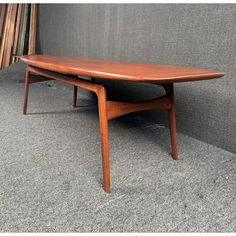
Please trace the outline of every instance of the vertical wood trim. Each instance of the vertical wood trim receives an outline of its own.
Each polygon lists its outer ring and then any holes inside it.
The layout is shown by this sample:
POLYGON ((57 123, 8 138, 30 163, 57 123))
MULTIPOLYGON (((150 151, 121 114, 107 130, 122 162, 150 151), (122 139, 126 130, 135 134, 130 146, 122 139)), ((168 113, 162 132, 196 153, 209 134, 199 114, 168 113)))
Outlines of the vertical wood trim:
POLYGON ((21 31, 19 43, 17 47, 17 55, 22 56, 20 55, 24 55, 23 54, 25 39, 26 30, 27 18, 28 8, 28 4, 24 4, 23 9, 22 17, 24 18, 22 20, 21 31))
POLYGON ((6 9, 5 23, 4 28, 3 35, 1 43, 0 52, 0 66, 1 70, 3 68, 4 52, 5 44, 8 32, 8 28, 10 21, 11 14, 12 8, 12 4, 8 4, 6 8, 7 10, 6 9))
POLYGON ((14 63, 16 59, 17 46, 18 41, 19 39, 20 25, 22 10, 22 4, 18 4, 17 15, 15 30, 14 41, 13 45, 12 58, 12 63, 14 63))
POLYGON ((8 34, 6 40, 6 45, 4 51, 4 55, 3 68, 7 67, 10 63, 11 54, 13 45, 14 35, 15 28, 15 24, 17 9, 17 4, 9 4, 12 5, 12 10, 10 16, 8 31, 8 34))
POLYGON ((36 13, 37 7, 36 9, 36 4, 31 4, 31 8, 30 21, 29 38, 29 44, 28 51, 28 55, 35 54, 36 42, 36 13))
POLYGON ((22 46, 21 40, 22 42, 23 26, 25 14, 24 16, 25 12, 25 10, 26 4, 22 4, 21 14, 19 28, 19 32, 16 48, 16 56, 17 54, 16 61, 20 60, 19 59, 19 56, 23 55, 22 54, 20 50, 21 44, 22 46))
POLYGON ((4 27, 4 25, 5 21, 4 23, 6 13, 7 5, 8 4, 1 4, 0 17, 0 40, 2 40, 3 33, 4 27))

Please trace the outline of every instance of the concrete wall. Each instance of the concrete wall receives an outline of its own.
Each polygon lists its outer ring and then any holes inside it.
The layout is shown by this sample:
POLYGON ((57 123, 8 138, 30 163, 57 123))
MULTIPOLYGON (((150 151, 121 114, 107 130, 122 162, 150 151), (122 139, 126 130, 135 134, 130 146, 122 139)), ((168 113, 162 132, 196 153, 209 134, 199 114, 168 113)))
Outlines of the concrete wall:
MULTIPOLYGON (((208 68, 226 72, 226 76, 221 79, 215 80, 176 84, 177 114, 177 126, 179 131, 236 153, 236 39, 236 4, 193 4, 126 4, 110 4, 66 5, 54 4, 52 5, 40 5, 38 17, 38 41, 37 50, 41 53, 59 55, 74 55, 84 57, 129 60, 152 63, 168 64, 208 68)), ((157 95, 161 91, 152 86, 131 85, 118 82, 108 83, 110 96, 123 98, 127 96, 130 99, 140 97, 144 98, 157 95), (122 87, 121 96, 116 92, 122 87)), ((166 122, 166 117, 163 113, 147 112, 147 116, 158 121, 166 122)))

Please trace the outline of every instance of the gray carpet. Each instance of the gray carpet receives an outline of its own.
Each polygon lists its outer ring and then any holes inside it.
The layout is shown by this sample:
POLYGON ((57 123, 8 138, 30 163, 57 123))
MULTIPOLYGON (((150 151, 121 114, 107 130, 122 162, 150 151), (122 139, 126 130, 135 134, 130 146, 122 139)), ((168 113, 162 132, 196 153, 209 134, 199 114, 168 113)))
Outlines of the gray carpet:
POLYGON ((19 63, 0 73, 0 190, 0 232, 143 232, 231 232, 236 230, 236 155, 179 133, 178 137, 180 161, 173 161, 170 155, 169 134, 167 129, 159 123, 153 123, 143 120, 142 116, 138 113, 114 120, 109 123, 109 130, 112 192, 108 195, 103 191, 102 182, 99 131, 97 109, 83 92, 78 99, 79 108, 72 108, 72 87, 55 82, 46 82, 30 85, 28 116, 22 115, 23 90, 23 66, 19 63))

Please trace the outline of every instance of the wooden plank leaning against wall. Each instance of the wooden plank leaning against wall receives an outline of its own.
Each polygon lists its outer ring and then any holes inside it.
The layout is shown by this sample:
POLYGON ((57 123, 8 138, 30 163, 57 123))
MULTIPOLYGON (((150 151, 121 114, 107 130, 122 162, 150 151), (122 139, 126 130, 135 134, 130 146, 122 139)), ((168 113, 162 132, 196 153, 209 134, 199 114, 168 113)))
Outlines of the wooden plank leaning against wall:
POLYGON ((36 4, 0 4, 0 69, 3 69, 12 64, 18 61, 20 56, 24 54, 26 55, 30 55, 35 53, 36 41, 36 26, 37 8, 36 4))

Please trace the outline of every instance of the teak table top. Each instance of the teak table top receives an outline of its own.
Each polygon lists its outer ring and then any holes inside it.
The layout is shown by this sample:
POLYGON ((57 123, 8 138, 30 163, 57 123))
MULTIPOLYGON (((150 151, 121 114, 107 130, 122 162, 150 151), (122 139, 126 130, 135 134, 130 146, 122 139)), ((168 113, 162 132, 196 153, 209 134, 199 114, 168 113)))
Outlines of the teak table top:
POLYGON ((27 56, 22 56, 21 59, 22 60, 29 65, 56 72, 77 75, 95 77, 101 78, 108 79, 142 82, 157 83, 163 83, 184 82, 191 81, 208 79, 212 79, 222 77, 224 73, 210 70, 187 67, 173 66, 168 65, 148 64, 138 63, 134 62, 118 61, 105 60, 87 59, 76 57, 65 57, 46 55, 31 55, 27 56))

